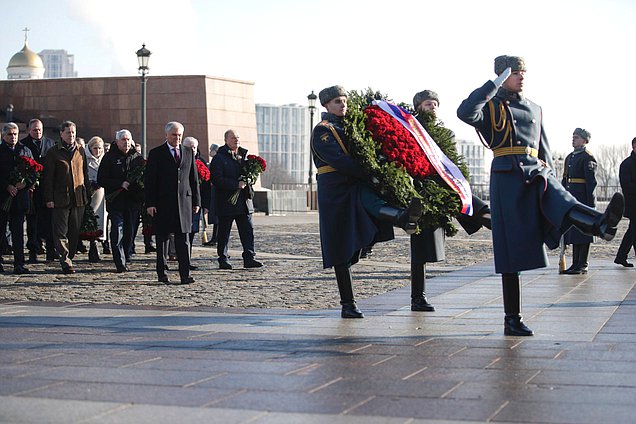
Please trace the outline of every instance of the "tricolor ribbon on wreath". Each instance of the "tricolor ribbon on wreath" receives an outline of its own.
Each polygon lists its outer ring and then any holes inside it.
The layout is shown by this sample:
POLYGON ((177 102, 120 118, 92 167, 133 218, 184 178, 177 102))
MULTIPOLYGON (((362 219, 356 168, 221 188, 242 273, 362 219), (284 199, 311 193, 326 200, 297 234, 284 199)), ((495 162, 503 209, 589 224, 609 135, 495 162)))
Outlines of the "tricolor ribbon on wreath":
POLYGON ((432 138, 412 114, 397 106, 382 100, 376 100, 372 102, 395 119, 405 128, 411 133, 426 156, 439 175, 447 184, 450 188, 458 194, 462 203, 461 213, 468 215, 472 215, 472 192, 468 182, 458 168, 442 151, 432 138))

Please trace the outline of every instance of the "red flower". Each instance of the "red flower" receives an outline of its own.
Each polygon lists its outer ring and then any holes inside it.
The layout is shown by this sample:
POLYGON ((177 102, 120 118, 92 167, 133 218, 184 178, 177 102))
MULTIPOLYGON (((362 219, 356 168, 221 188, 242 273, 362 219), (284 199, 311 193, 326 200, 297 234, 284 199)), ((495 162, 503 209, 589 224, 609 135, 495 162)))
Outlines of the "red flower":
MULTIPOLYGON (((246 182, 248 186, 254 185, 256 181, 260 175, 266 168, 266 161, 262 158, 258 156, 254 155, 248 155, 247 160, 243 166, 239 180, 246 182)), ((236 205, 241 190, 240 189, 235 192, 232 195, 228 200, 232 205, 236 205)))
POLYGON ((369 106, 363 110, 366 117, 366 128, 372 135, 373 140, 380 144, 382 153, 386 156, 389 161, 398 163, 405 168, 409 175, 414 178, 421 178, 436 174, 435 170, 419 145, 411 133, 395 119, 377 106, 369 106))
POLYGON ((207 181, 206 182, 210 180, 210 173, 208 168, 205 164, 205 163, 198 159, 196 161, 197 172, 198 171, 199 180, 203 181, 207 181))
MULTIPOLYGON (((20 183, 24 183, 28 188, 35 185, 39 182, 40 175, 43 170, 43 166, 33 159, 25 156, 19 156, 19 159, 14 168, 10 173, 9 178, 9 183, 14 186, 20 183)), ((5 211, 10 211, 14 196, 9 196, 1 207, 5 211)))

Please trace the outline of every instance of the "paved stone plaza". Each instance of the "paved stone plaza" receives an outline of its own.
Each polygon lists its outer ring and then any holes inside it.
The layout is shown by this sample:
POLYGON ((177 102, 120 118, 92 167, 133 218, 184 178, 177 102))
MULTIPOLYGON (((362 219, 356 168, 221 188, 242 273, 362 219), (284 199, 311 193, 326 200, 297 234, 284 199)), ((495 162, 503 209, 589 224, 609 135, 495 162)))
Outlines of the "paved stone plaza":
POLYGON ((463 240, 461 244, 479 260, 474 264, 449 261, 429 267, 435 277, 428 281, 429 298, 438 310, 433 313, 411 312, 409 306, 408 269, 408 238, 401 235, 354 268, 354 289, 363 295, 359 303, 367 318, 360 320, 340 320, 333 272, 321 270, 315 214, 304 217, 256 217, 257 256, 267 264, 263 270, 238 269, 222 274, 212 262, 213 250, 195 247, 196 283, 188 287, 168 287, 155 283, 151 255, 137 255, 131 274, 111 274, 108 262, 93 266, 79 258, 78 273, 70 277, 57 274, 55 264, 33 264, 34 276, 0 275, 0 340, 0 423, 130 422, 135 423, 416 423, 420 422, 575 423, 633 423, 636 412, 636 331, 634 327, 636 270, 619 267, 606 257, 592 258, 590 273, 582 276, 558 276, 554 259, 550 268, 523 273, 524 317, 537 336, 528 338, 504 337, 500 282, 489 258, 482 259, 484 238, 463 240))

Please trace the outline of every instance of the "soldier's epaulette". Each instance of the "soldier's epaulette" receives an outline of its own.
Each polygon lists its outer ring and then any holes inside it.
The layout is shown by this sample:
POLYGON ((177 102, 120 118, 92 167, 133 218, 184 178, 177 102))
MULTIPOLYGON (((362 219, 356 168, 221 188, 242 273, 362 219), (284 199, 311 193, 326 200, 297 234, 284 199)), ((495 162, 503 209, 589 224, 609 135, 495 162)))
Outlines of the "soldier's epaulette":
POLYGON ((584 149, 585 152, 590 156, 594 158, 594 154, 586 147, 588 146, 585 146, 584 149))
POLYGON ((328 120, 323 120, 317 124, 323 126, 328 127, 330 124, 328 120))

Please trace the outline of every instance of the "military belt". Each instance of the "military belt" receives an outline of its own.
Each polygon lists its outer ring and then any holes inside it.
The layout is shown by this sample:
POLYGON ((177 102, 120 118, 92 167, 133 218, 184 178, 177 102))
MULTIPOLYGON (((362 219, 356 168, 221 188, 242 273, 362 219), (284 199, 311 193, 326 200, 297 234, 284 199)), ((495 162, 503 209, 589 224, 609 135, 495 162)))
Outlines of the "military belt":
POLYGON ((316 168, 318 169, 317 170, 317 175, 334 172, 337 170, 331 166, 327 165, 316 168))
POLYGON ((514 147, 503 147, 493 150, 494 157, 497 157, 511 155, 528 155, 537 158, 538 156, 538 150, 534 148, 527 146, 526 147, 520 146, 514 147))
POLYGON ((583 178, 569 178, 567 179, 568 183, 577 183, 584 184, 588 182, 583 178))

